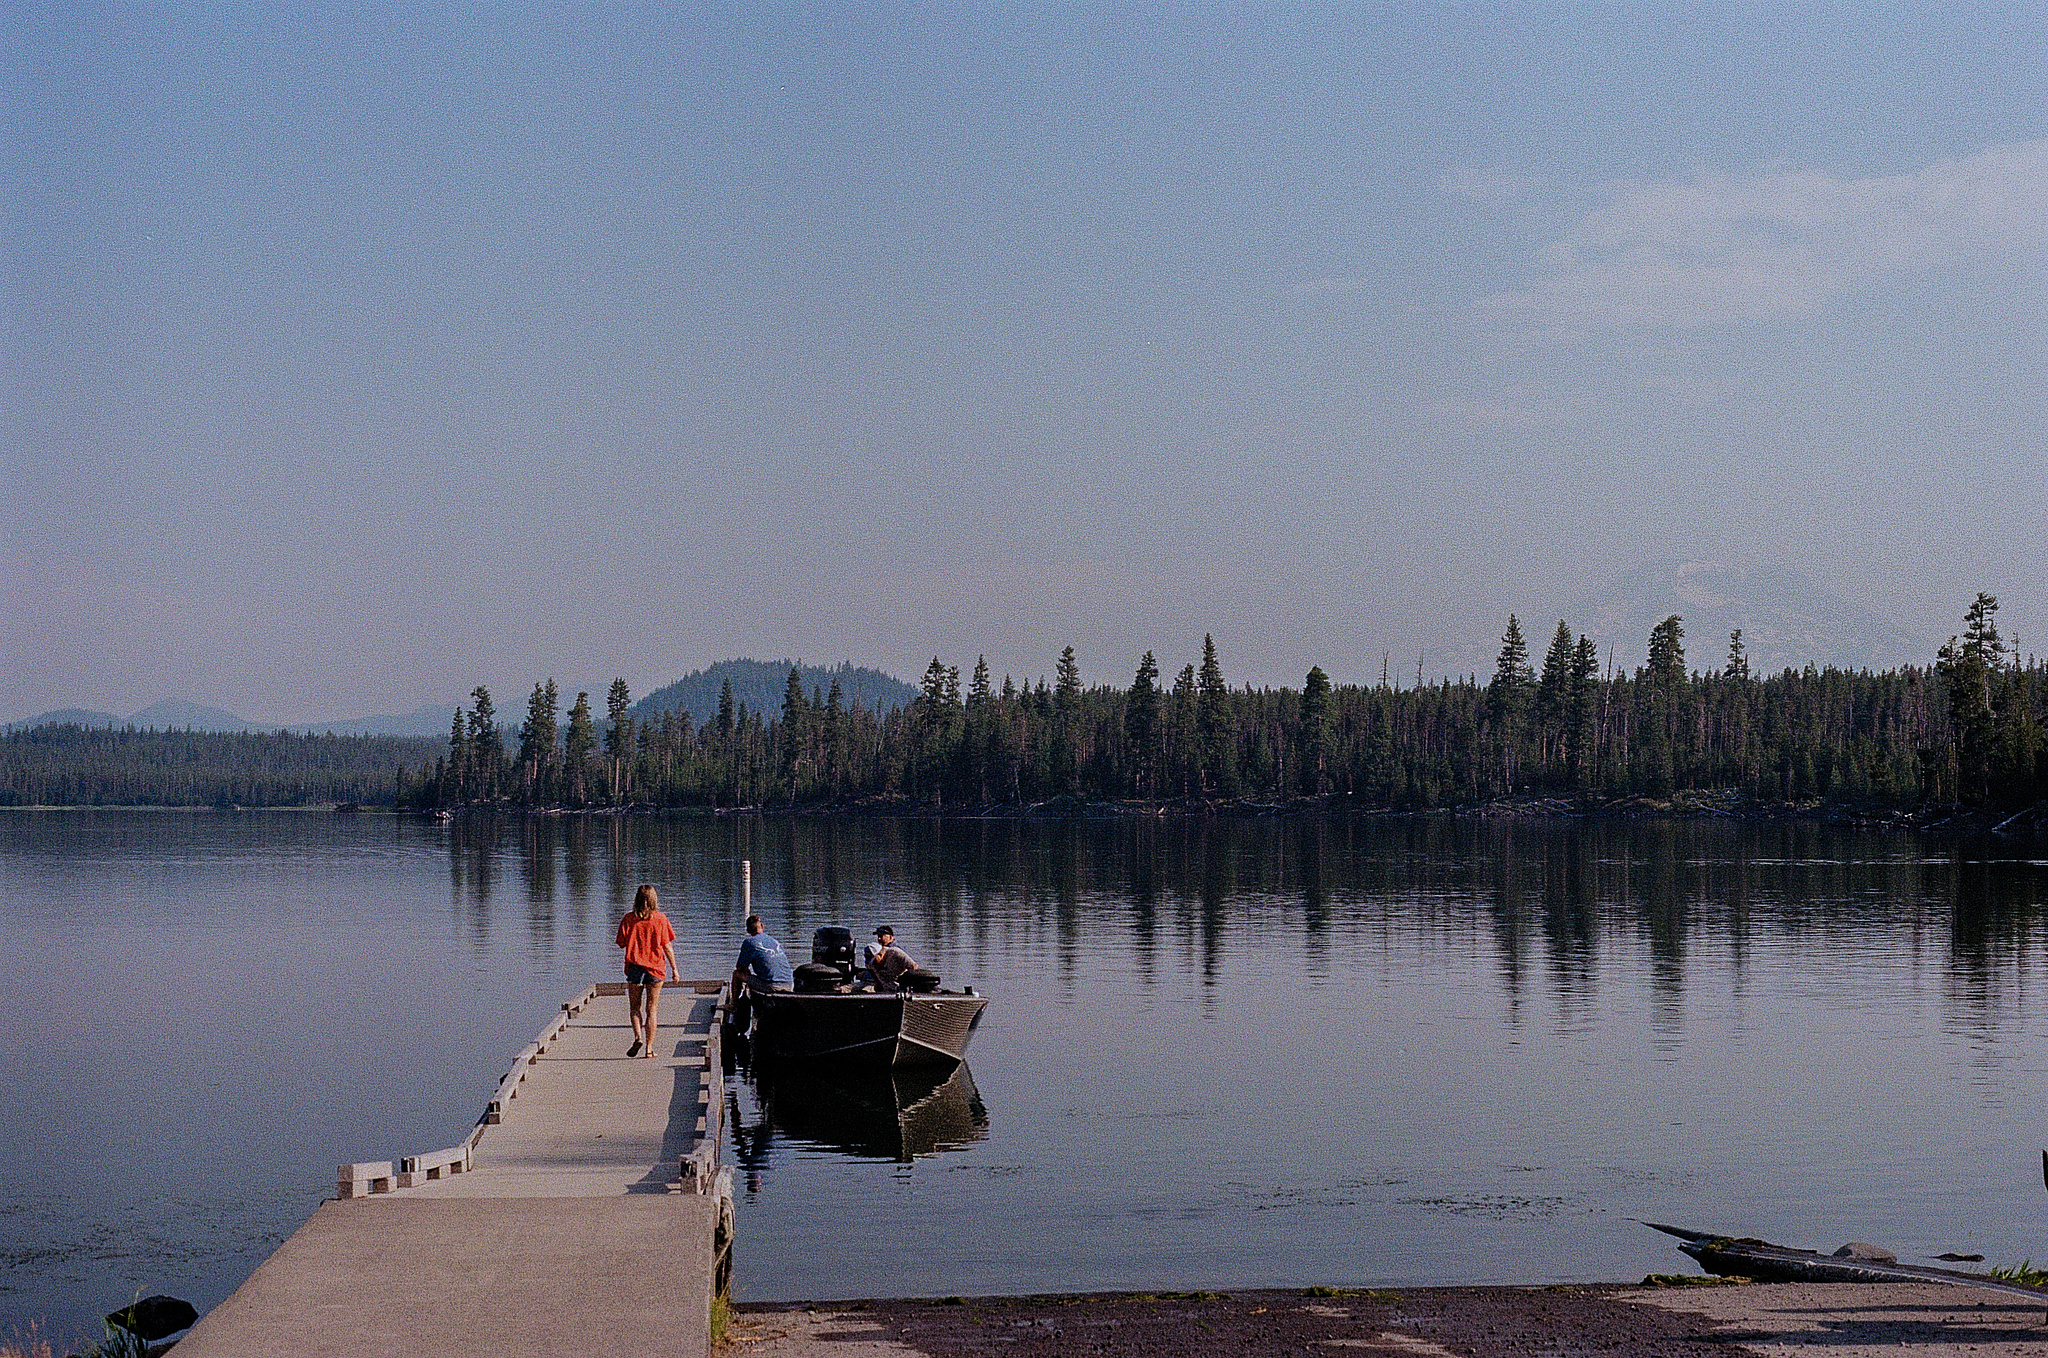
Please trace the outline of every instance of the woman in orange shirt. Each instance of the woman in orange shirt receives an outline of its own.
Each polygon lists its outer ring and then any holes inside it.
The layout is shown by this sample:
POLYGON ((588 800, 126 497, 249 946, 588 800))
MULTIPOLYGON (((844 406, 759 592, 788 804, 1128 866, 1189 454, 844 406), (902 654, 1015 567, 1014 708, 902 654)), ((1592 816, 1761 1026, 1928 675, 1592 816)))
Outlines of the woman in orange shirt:
POLYGON ((666 916, 659 911, 655 888, 643 883, 637 890, 632 910, 622 921, 617 930, 615 944, 625 950, 625 972, 634 1040, 626 1055, 654 1058, 657 1000, 663 982, 678 969, 672 945, 676 934, 666 916))

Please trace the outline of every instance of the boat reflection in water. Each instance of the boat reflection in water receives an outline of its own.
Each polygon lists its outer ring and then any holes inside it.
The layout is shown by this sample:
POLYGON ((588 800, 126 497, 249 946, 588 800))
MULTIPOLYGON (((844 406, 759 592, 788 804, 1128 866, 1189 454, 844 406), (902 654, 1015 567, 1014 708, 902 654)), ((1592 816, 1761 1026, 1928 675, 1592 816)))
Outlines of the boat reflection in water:
POLYGON ((756 1063, 742 1069, 761 1112, 750 1126, 735 1106, 731 1120, 739 1161, 749 1177, 768 1162, 777 1139, 858 1158, 902 1162, 959 1149, 988 1138, 988 1115, 965 1062, 943 1071, 925 1067, 831 1071, 808 1064, 756 1063))

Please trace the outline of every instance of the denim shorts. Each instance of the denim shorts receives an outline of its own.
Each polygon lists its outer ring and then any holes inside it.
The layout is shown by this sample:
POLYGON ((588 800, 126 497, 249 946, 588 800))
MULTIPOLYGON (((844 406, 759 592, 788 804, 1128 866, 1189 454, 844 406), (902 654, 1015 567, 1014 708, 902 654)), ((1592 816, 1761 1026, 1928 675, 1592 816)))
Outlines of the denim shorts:
POLYGON ((645 968, 628 963, 625 968, 626 981, 629 986, 646 986, 660 983, 664 977, 645 968))

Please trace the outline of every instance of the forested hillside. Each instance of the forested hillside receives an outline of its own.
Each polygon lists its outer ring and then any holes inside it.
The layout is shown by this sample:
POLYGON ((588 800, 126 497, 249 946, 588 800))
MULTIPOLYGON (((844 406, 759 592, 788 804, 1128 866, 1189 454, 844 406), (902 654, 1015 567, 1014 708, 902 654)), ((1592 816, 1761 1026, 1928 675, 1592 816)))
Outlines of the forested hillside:
POLYGON ((789 671, 779 706, 766 712, 729 700, 704 724, 678 710, 636 719, 623 683, 614 684, 601 724, 581 700, 562 727, 553 684, 536 686, 517 732, 500 727, 486 691, 456 720, 445 756, 417 790, 422 804, 618 804, 713 807, 890 804, 939 809, 1031 804, 1057 798, 1159 802, 1336 798, 1365 807, 1432 809, 1515 795, 1594 799, 1735 791, 1768 803, 1827 799, 1889 808, 1951 802, 1985 807, 2030 805, 2048 792, 2048 669, 2012 656, 1995 628, 1996 600, 1979 595, 1961 635, 1931 665, 1876 673, 1826 669, 1752 675, 1739 631, 1709 667, 1688 666, 1682 618, 1666 618, 1647 638, 1645 662, 1631 672, 1601 673, 1594 644, 1560 620, 1537 666, 1516 618, 1509 618, 1493 677, 1418 686, 1333 687, 1319 667, 1296 689, 1230 688, 1214 641, 1168 680, 1148 652, 1128 688, 1083 687, 1071 647, 1060 659, 1054 685, 994 682, 983 663, 963 683, 959 669, 934 658, 911 705, 880 714, 833 686, 822 694, 789 671))
POLYGON ((745 704, 753 711, 769 711, 779 706, 789 670, 796 668, 806 689, 839 686, 845 703, 857 703, 873 711, 886 712, 906 705, 918 695, 916 689, 881 671, 844 662, 833 669, 782 662, 736 659, 721 661, 652 692, 633 705, 633 716, 644 723, 671 710, 685 711, 698 726, 713 721, 721 705, 745 704))

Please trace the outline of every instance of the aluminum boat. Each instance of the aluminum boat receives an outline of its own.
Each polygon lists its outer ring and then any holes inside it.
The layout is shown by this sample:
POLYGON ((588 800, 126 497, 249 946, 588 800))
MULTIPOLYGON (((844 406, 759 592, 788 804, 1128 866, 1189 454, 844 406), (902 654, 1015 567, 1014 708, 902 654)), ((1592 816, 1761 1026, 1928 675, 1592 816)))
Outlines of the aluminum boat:
POLYGON ((832 925, 814 933, 811 962, 795 969, 794 991, 750 992, 735 1009, 736 1020, 751 1024, 751 1041, 758 1051, 773 1058, 821 1061, 852 1068, 933 1066, 947 1069, 959 1064, 988 1001, 971 987, 955 990, 940 988, 940 977, 919 969, 904 976, 899 991, 883 991, 855 983, 850 930, 832 925))

